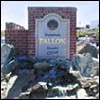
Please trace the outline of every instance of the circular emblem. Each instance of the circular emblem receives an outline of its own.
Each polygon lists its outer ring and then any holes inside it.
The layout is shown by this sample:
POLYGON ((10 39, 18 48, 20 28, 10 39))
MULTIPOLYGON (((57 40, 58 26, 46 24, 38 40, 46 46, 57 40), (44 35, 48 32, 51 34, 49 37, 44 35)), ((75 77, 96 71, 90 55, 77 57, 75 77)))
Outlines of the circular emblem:
POLYGON ((50 20, 47 24, 48 28, 51 30, 55 30, 58 26, 58 22, 55 20, 50 20))

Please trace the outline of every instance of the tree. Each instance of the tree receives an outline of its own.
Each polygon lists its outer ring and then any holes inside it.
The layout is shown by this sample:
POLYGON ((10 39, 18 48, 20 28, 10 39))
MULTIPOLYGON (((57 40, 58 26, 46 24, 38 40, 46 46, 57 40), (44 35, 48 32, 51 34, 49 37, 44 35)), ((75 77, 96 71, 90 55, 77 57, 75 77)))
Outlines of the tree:
POLYGON ((5 31, 3 29, 1 32, 1 36, 5 36, 5 31))
POLYGON ((87 35, 87 31, 85 30, 77 30, 77 37, 83 37, 87 35))
POLYGON ((95 32, 94 36, 97 38, 99 38, 99 29, 96 29, 95 32))

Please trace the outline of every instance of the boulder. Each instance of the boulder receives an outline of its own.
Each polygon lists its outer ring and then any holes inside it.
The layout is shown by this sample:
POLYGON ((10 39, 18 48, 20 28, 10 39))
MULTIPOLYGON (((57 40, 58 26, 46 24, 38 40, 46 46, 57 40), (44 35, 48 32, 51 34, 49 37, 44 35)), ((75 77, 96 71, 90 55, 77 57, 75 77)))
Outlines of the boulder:
POLYGON ((4 74, 8 74, 8 73, 12 71, 10 70, 12 70, 17 66, 18 62, 14 60, 12 60, 15 54, 15 49, 13 45, 5 44, 4 43, 1 47, 1 73, 4 74))
MULTIPOLYGON (((50 71, 43 76, 43 79, 47 81, 51 81, 50 80, 55 78, 57 71, 57 67, 53 67, 50 71)), ((52 82, 53 82, 53 81, 52 80, 52 82)))
POLYGON ((63 66, 63 67, 60 68, 64 68, 65 65, 65 68, 69 68, 72 67, 71 64, 72 63, 68 60, 64 59, 58 59, 57 62, 57 66, 63 66))
POLYGON ((33 89, 31 90, 36 90, 42 87, 43 89, 47 90, 47 83, 45 82, 39 82, 31 88, 33 89))
POLYGON ((71 66, 71 62, 69 60, 63 59, 52 59, 47 62, 51 65, 49 66, 54 66, 52 67, 56 66, 60 66, 63 70, 63 68, 70 68, 71 66))
POLYGON ((14 60, 11 61, 7 64, 2 65, 1 68, 1 73, 4 75, 6 75, 11 72, 16 68, 19 66, 19 62, 18 61, 14 59, 14 60))
POLYGON ((99 99, 99 94, 100 93, 96 94, 96 99, 99 99))
POLYGON ((88 43, 84 46, 83 47, 78 53, 81 54, 85 53, 89 53, 93 56, 91 57, 98 58, 98 52, 97 48, 93 45, 89 43, 88 43))
POLYGON ((97 76, 93 77, 93 78, 98 85, 99 83, 99 76, 97 76))
POLYGON ((67 71, 65 70, 61 70, 57 67, 56 66, 54 67, 47 73, 43 76, 44 80, 47 81, 51 82, 54 86, 54 84, 57 84, 55 85, 60 84, 64 82, 64 80, 67 80, 65 79, 67 71))
MULTIPOLYGON (((46 73, 43 77, 45 81, 48 81, 51 82, 53 85, 66 85, 71 83, 77 83, 78 82, 78 78, 77 77, 79 77, 80 79, 81 75, 79 75, 79 73, 77 73, 77 75, 73 75, 71 72, 69 72, 69 70, 65 69, 62 68, 62 69, 57 66, 53 67, 49 72, 46 73), (63 70, 62 70, 63 69, 63 70)), ((74 72, 78 72, 78 71, 74 71, 74 72)))
POLYGON ((52 94, 53 98, 55 96, 61 97, 62 96, 67 96, 67 88, 65 87, 60 86, 56 86, 52 88, 52 94))
POLYGON ((98 75, 99 71, 98 73, 99 65, 99 61, 98 60, 94 60, 90 54, 89 53, 86 53, 82 54, 75 54, 72 59, 72 64, 74 69, 80 72, 82 76, 84 76, 88 77, 92 75, 94 76, 98 75))
POLYGON ((57 60, 55 59, 51 59, 47 62, 51 65, 49 66, 53 66, 52 67, 56 66, 57 62, 57 60))
POLYGON ((86 77, 79 79, 80 83, 81 83, 81 87, 85 89, 89 97, 90 96, 96 96, 97 93, 99 93, 99 85, 98 81, 99 83, 99 79, 96 75, 95 77, 91 78, 93 77, 86 77))
POLYGON ((19 99, 29 99, 29 96, 30 92, 23 92, 25 93, 22 92, 19 96, 18 100, 19 99))
POLYGON ((26 68, 31 69, 33 68, 34 60, 32 58, 25 56, 17 56, 16 59, 16 61, 17 59, 20 64, 20 68, 22 69, 26 68))
POLYGON ((37 62, 39 63, 35 63, 33 67, 35 68, 33 69, 44 70, 49 70, 51 68, 47 62, 37 62))
POLYGON ((82 89, 82 88, 78 90, 76 94, 78 100, 79 99, 84 99, 89 96, 87 94, 85 90, 86 89, 82 89))
POLYGON ((34 73, 34 69, 21 69, 17 72, 19 73, 15 72, 19 75, 28 75, 33 76, 33 80, 35 76, 34 73))
POLYGON ((78 84, 73 84, 75 85, 68 85, 67 88, 67 95, 75 95, 77 90, 78 90, 79 87, 78 84))
POLYGON ((28 84, 22 87, 22 92, 25 92, 29 89, 30 85, 28 84))
POLYGON ((43 82, 38 82, 37 84, 33 86, 29 96, 30 99, 44 99, 47 95, 47 83, 43 82))
POLYGON ((5 44, 4 43, 1 47, 1 64, 6 64, 4 63, 8 62, 8 59, 12 59, 14 57, 15 53, 15 49, 13 45, 5 44))
POLYGON ((74 70, 70 69, 69 72, 70 73, 78 79, 82 78, 82 77, 79 71, 74 70))
POLYGON ((88 92, 90 96, 96 96, 97 93, 99 93, 99 87, 96 83, 96 85, 91 85, 89 89, 89 92, 88 92))
POLYGON ((33 65, 34 70, 34 74, 36 77, 36 78, 41 75, 43 75, 41 76, 45 75, 45 72, 49 71, 52 67, 46 62, 38 62, 33 65))

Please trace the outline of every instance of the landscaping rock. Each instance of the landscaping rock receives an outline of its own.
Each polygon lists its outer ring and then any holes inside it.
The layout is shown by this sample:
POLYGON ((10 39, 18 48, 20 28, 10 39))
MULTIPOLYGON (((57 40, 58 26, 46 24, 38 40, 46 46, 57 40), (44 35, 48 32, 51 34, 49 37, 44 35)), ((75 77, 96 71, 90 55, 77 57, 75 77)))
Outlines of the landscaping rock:
POLYGON ((99 93, 99 85, 95 84, 97 85, 91 85, 89 89, 88 94, 90 96, 97 96, 95 95, 99 93))
POLYGON ((81 55, 82 54, 77 54, 73 56, 72 61, 73 67, 74 69, 79 71, 82 75, 88 77, 92 75, 94 75, 92 76, 98 75, 99 62, 98 61, 93 59, 91 55, 88 53, 83 54, 81 55))
POLYGON ((49 66, 54 66, 52 67, 56 66, 59 66, 63 68, 68 68, 72 67, 71 64, 72 63, 68 60, 64 59, 52 59, 47 62, 51 65, 49 66))
POLYGON ((30 92, 24 92, 23 94, 23 92, 19 95, 19 99, 29 99, 29 96, 30 92))
POLYGON ((35 69, 21 69, 16 72, 17 75, 22 77, 26 76, 30 76, 31 79, 32 77, 33 81, 35 79, 34 70, 35 69))
POLYGON ((16 68, 19 66, 19 62, 18 61, 14 59, 15 60, 10 61, 8 64, 4 64, 1 68, 1 72, 4 76, 5 75, 11 72, 16 68))
POLYGON ((35 68, 33 69, 44 70, 50 70, 51 68, 47 62, 37 62, 39 63, 35 63, 33 67, 35 68))
POLYGON ((78 79, 82 78, 82 76, 79 71, 78 71, 71 69, 70 69, 69 73, 70 73, 75 77, 78 79))
MULTIPOLYGON (((42 59, 32 59, 25 56, 15 57, 14 58, 14 53, 13 53, 9 56, 9 54, 7 55, 8 57, 6 57, 4 56, 7 54, 7 50, 5 55, 4 53, 2 56, 1 71, 1 91, 2 99, 47 99, 45 98, 52 99, 54 98, 57 99, 99 99, 99 60, 95 58, 92 57, 90 53, 78 54, 74 55, 72 59, 72 62, 68 60, 64 59, 46 59, 48 60, 42 59), (4 57, 6 58, 5 60, 4 57)), ((12 51, 8 50, 10 54, 10 52, 12 51)))
POLYGON ((52 92, 53 96, 58 96, 59 97, 63 96, 67 96, 67 88, 65 87, 60 86, 56 86, 52 88, 52 92))
POLYGON ((32 87, 32 91, 30 93, 29 98, 34 99, 44 99, 47 95, 47 83, 43 82, 38 82, 37 84, 32 87))
POLYGON ((87 43, 79 52, 79 54, 88 53, 90 53, 92 57, 97 58, 98 58, 98 51, 96 47, 89 43, 87 43))
POLYGON ((96 98, 94 99, 99 99, 99 94, 100 93, 96 94, 96 98))
POLYGON ((88 77, 84 78, 83 78, 79 80, 81 84, 81 87, 85 89, 89 97, 90 96, 97 96, 95 95, 99 93, 99 82, 98 84, 99 78, 97 77, 92 77, 94 78, 88 77), (98 78, 98 79, 97 80, 97 78, 98 78))
POLYGON ((4 43, 1 47, 1 64, 4 64, 8 62, 8 59, 12 59, 14 57, 15 53, 15 49, 13 45, 5 44, 4 43))
POLYGON ((16 61, 17 59, 20 64, 20 68, 22 69, 27 68, 28 69, 32 69, 33 68, 34 60, 33 59, 26 56, 17 56, 16 59, 16 61))
POLYGON ((79 87, 78 84, 73 84, 75 85, 68 85, 67 88, 67 95, 75 95, 77 90, 78 90, 79 87))
POLYGON ((85 99, 87 96, 88 98, 88 96, 85 90, 81 88, 81 89, 78 90, 76 94, 78 100, 79 99, 85 99))
POLYGON ((1 73, 4 74, 9 74, 7 73, 11 72, 12 69, 17 66, 17 64, 16 66, 17 62, 11 59, 15 58, 14 57, 15 53, 15 49, 13 45, 5 44, 4 43, 1 47, 1 73), (12 60, 12 61, 11 62, 11 60, 12 60))
POLYGON ((53 67, 56 66, 57 62, 57 60, 56 59, 52 59, 47 62, 51 65, 49 66, 53 67))

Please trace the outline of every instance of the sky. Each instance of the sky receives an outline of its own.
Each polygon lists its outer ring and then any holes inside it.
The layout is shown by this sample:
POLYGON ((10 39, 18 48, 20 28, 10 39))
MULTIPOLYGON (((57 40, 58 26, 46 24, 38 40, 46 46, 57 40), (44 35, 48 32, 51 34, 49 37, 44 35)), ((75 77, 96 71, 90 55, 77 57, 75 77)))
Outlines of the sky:
POLYGON ((28 28, 28 9, 26 8, 31 7, 53 7, 51 6, 58 7, 76 7, 77 9, 77 27, 82 26, 80 27, 85 27, 88 23, 89 25, 91 21, 95 20, 99 20, 99 1, 1 1, 1 30, 5 30, 5 23, 8 22, 14 22, 14 23, 24 26, 27 30, 28 28))

